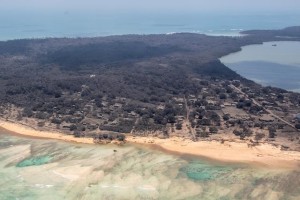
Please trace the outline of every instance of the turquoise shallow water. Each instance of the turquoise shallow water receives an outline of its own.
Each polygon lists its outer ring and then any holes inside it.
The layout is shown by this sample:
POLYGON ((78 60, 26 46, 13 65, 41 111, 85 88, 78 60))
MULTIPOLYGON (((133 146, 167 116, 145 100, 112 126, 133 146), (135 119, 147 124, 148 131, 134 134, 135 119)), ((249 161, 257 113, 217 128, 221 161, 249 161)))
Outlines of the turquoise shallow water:
POLYGON ((300 199, 300 171, 271 170, 236 164, 224 164, 196 158, 181 157, 149 149, 131 146, 112 146, 88 145, 68 143, 56 141, 23 138, 9 135, 2 132, 0 136, 0 199, 85 199, 187 199, 300 199))
POLYGON ((50 162, 52 158, 50 156, 46 155, 45 156, 41 156, 31 157, 23 160, 16 165, 18 167, 25 167, 34 166, 43 165, 49 163, 50 163, 50 162))
POLYGON ((189 178, 193 180, 203 181, 207 181, 216 179, 221 176, 231 172, 231 171, 235 169, 231 166, 223 166, 217 165, 212 167, 212 164, 209 164, 198 161, 192 161, 189 163, 181 169, 184 174, 189 178))

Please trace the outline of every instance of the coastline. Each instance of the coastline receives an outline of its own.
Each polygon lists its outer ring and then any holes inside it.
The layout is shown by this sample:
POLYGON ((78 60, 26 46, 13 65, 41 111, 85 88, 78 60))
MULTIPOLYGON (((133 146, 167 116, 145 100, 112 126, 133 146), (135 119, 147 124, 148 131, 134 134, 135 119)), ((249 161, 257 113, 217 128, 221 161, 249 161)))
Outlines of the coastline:
POLYGON ((179 155, 187 155, 199 157, 206 158, 210 160, 220 161, 226 163, 243 163, 265 168, 272 169, 299 169, 300 163, 300 152, 294 151, 284 151, 279 148, 267 143, 261 144, 251 147, 248 146, 247 142, 239 141, 226 141, 222 143, 218 141, 202 141, 194 142, 190 140, 178 137, 174 137, 167 139, 162 139, 150 137, 145 138, 132 136, 128 136, 130 137, 126 137, 126 141, 130 143, 141 144, 147 144, 151 146, 156 149, 179 155))
POLYGON ((59 132, 51 131, 44 131, 38 130, 28 126, 9 121, 6 121, 2 119, 0 119, 0 127, 6 130, 7 130, 15 135, 28 136, 28 137, 44 139, 49 139, 62 140, 68 142, 80 143, 87 144, 94 144, 94 142, 92 138, 76 138, 72 136, 74 135, 65 135, 59 132))
MULTIPOLYGON (((247 143, 242 141, 226 141, 222 143, 218 141, 202 141, 194 142, 188 139, 177 137, 175 137, 164 139, 149 137, 126 136, 126 143, 146 146, 151 148, 178 155, 188 155, 196 157, 200 157, 228 163, 243 163, 273 169, 299 169, 300 163, 300 152, 294 151, 284 151, 279 148, 267 143, 256 145, 258 146, 249 147, 247 143)), ((59 132, 53 131, 41 131, 25 125, 16 123, 17 122, 6 121, 0 118, 0 127, 10 132, 11 134, 25 136, 33 138, 50 139, 61 140, 66 142, 70 142, 88 144, 95 144, 92 138, 76 138, 71 135, 65 135, 59 132)))

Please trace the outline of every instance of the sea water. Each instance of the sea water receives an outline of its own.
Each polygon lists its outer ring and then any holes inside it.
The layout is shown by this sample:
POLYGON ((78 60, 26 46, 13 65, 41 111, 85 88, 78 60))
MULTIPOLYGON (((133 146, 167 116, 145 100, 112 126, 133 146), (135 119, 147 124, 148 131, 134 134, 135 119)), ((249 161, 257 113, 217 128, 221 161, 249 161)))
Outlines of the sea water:
POLYGON ((261 45, 251 45, 243 47, 242 50, 236 53, 230 54, 220 59, 224 64, 230 68, 246 78, 254 81, 265 86, 272 86, 277 87, 296 92, 300 92, 300 42, 284 41, 278 42, 266 42, 261 45))
POLYGON ((88 37, 129 34, 167 34, 177 32, 181 32, 202 33, 212 35, 217 35, 238 36, 240 31, 252 29, 280 29, 289 26, 299 25, 300 17, 300 13, 225 13, 217 12, 213 13, 193 12, 190 13, 172 12, 163 13, 157 12, 111 13, 98 12, 94 11, 89 12, 69 11, 19 11, 7 11, 1 10, 0 15, 0 40, 4 40, 26 38, 65 37, 88 37))
POLYGON ((108 145, 91 145, 68 143, 53 140, 25 138, 10 135, 1 130, 0 139, 0 200, 21 199, 28 200, 41 199, 45 200, 49 199, 84 199, 88 200, 97 199, 126 199, 130 200, 139 199, 205 199, 300 199, 300 172, 296 170, 272 170, 239 164, 228 164, 209 161, 200 158, 182 157, 131 145, 120 146, 108 145))
MULTIPOLYGON (((99 12, 93 11, 89 12, 61 11, 8 11, 1 10, 0 15, 0 41, 15 39, 32 38, 63 37, 90 37, 116 35, 131 34, 170 34, 179 32, 202 33, 212 35, 239 36, 239 32, 244 30, 259 29, 280 29, 285 27, 299 25, 300 17, 299 13, 224 13, 219 12, 213 13, 194 12, 188 13, 173 12, 163 13, 159 12, 111 13, 99 12)), ((221 59, 225 64, 240 74, 261 84, 275 86, 294 91, 300 91, 299 70, 299 43, 290 44, 282 43, 278 44, 277 48, 273 48, 270 42, 262 46, 258 46, 244 47, 241 53, 231 55, 221 59), (248 54, 247 58, 242 57, 232 62, 232 57, 237 58, 243 55, 248 54), (283 62, 276 60, 272 59, 281 58, 283 62), (269 56, 271 59, 266 60, 265 56, 269 56), (281 53, 274 53, 279 50, 281 53), (255 57, 261 55, 259 58, 255 57)))

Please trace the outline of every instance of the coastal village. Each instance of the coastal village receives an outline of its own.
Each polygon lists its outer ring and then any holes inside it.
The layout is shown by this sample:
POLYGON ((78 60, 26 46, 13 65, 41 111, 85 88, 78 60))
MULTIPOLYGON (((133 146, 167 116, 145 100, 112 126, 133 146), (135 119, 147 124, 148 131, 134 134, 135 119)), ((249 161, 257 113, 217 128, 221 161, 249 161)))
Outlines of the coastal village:
MULTIPOLYGON (((16 108, 12 106, 8 108, 1 108, 1 117, 6 119, 43 130, 54 130, 77 137, 85 137, 94 138, 94 142, 107 143, 114 141, 124 142, 127 135, 147 137, 151 136, 160 138, 179 137, 193 141, 209 141, 213 140, 222 142, 229 141, 246 141, 250 147, 262 143, 270 143, 280 147, 284 150, 300 150, 299 132, 300 124, 300 107, 299 94, 272 87, 264 87, 254 84, 249 87, 240 80, 221 80, 208 77, 201 79, 194 79, 199 88, 198 93, 173 97, 166 103, 153 104, 137 102, 133 100, 120 97, 113 98, 106 96, 99 100, 92 100, 79 109, 74 105, 65 110, 54 107, 57 111, 50 116, 44 112, 16 108)), ((88 86, 82 85, 82 92, 73 95, 73 98, 79 101, 83 93, 88 90, 88 86)), ((91 80, 95 75, 90 75, 91 80)))
MULTIPOLYGON (((143 138, 146 144, 156 143, 150 138, 166 139, 179 138, 188 142, 207 141, 216 141, 220 143, 235 142, 246 143, 250 148, 265 142, 284 150, 300 150, 300 94, 273 87, 264 87, 244 78, 224 65, 218 58, 240 50, 242 46, 270 41, 277 41, 290 36, 299 35, 299 28, 292 27, 280 30, 245 32, 248 37, 214 37, 198 34, 182 33, 178 34, 137 36, 132 35, 75 39, 62 38, 58 39, 22 40, 2 43, 1 59, 0 116, 2 121, 24 125, 39 131, 58 132, 73 138, 88 138, 97 143, 123 143, 133 138, 143 138)), ((288 40, 300 40, 297 36, 288 40)))

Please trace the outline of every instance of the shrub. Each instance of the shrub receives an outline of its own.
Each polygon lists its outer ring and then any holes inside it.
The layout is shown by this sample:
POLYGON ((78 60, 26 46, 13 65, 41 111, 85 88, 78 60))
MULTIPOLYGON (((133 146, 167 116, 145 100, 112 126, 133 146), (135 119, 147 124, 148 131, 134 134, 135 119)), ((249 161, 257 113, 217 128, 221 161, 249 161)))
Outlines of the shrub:
POLYGON ((182 124, 180 123, 176 123, 176 128, 177 130, 181 130, 182 128, 182 124))
POLYGON ((27 107, 25 108, 24 109, 22 113, 22 116, 25 117, 32 117, 33 115, 32 109, 27 107))
POLYGON ((209 133, 205 131, 197 131, 196 136, 199 137, 206 138, 204 137, 209 137, 209 133))
POLYGON ((227 97, 225 93, 221 93, 219 96, 220 99, 226 99, 227 97))
POLYGON ((266 135, 262 133, 258 133, 256 134, 254 139, 257 141, 258 141, 264 138, 265 136, 266 135))
POLYGON ((228 120, 230 119, 230 115, 229 114, 225 114, 224 116, 223 114, 223 120, 227 121, 228 120))
POLYGON ((61 124, 62 120, 58 118, 53 118, 51 121, 52 123, 57 124, 61 124))
POLYGON ((218 131, 218 129, 214 126, 210 127, 209 128, 209 132, 212 133, 217 133, 218 131))
POLYGON ((42 121, 37 123, 38 127, 42 127, 46 124, 44 123, 46 122, 42 121))
POLYGON ((125 135, 123 134, 119 134, 118 133, 117 138, 119 141, 124 141, 125 139, 125 135))
POLYGON ((69 127, 70 131, 72 131, 77 130, 77 126, 74 124, 70 125, 70 129, 69 127))
POLYGON ((79 131, 74 131, 73 135, 75 135, 73 136, 78 138, 82 136, 81 132, 79 131))

